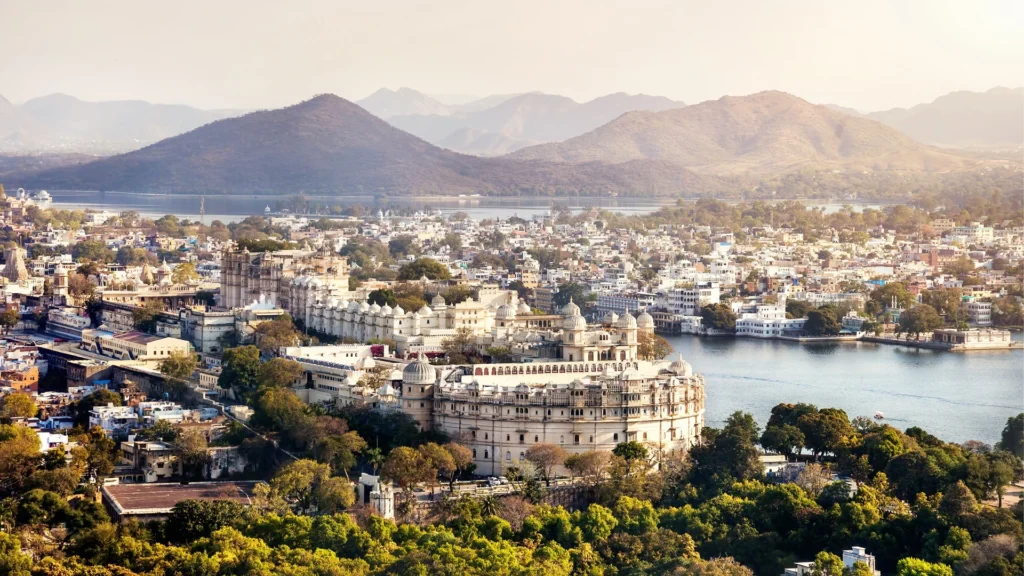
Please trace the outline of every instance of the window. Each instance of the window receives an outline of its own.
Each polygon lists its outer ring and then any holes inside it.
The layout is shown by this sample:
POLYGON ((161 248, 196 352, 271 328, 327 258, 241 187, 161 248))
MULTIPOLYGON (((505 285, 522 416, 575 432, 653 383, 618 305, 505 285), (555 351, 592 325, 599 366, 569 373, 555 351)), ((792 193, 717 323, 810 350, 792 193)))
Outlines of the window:
POLYGON ((519 437, 519 442, 520 444, 524 443, 524 434, 520 434, 519 437))
POLYGON ((574 435, 574 443, 575 445, 579 445, 580 441, 580 436, 578 435, 574 435))
POLYGON ((486 449, 484 452, 484 459, 488 459, 489 457, 489 453, 486 449))
POLYGON ((536 444, 539 440, 539 437, 540 436, 536 435, 534 437, 534 441, 536 444))
POLYGON ((475 459, 477 456, 477 450, 475 449, 472 450, 473 458, 475 459))
POLYGON ((510 451, 507 451, 505 457, 506 461, 511 461, 512 458, 511 453, 510 451))
POLYGON ((507 434, 506 437, 506 441, 510 441, 510 435, 507 434))
POLYGON ((616 432, 614 435, 613 433, 613 441, 617 442, 619 440, 619 436, 616 432))

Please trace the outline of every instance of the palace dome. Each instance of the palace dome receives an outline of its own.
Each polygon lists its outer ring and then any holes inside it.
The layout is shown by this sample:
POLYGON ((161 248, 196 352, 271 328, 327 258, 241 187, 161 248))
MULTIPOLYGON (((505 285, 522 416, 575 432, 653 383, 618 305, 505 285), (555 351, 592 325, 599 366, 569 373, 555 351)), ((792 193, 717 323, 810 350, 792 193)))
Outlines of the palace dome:
POLYGON ((515 307, 509 304, 503 304, 497 309, 495 318, 500 319, 515 319, 517 313, 515 307))
POLYGON ((625 330, 637 329, 638 325, 637 323, 637 319, 630 314, 627 309, 624 315, 619 318, 618 323, 618 328, 625 330))
POLYGON ((670 365, 669 369, 677 375, 683 377, 691 377, 693 374, 693 370, 691 365, 687 361, 683 360, 681 353, 679 353, 676 360, 670 365))
POLYGON ((517 310, 517 314, 527 315, 531 314, 532 310, 530 306, 524 301, 520 301, 517 310))
POLYGON ((430 307, 442 307, 446 306, 446 302, 443 296, 437 293, 431 300, 430 307))
POLYGON ((643 329, 654 329, 654 321, 653 317, 644 310, 637 318, 637 324, 638 328, 643 329))
POLYGON ((407 384, 434 384, 436 377, 436 369, 427 362, 425 354, 421 353, 415 361, 410 363, 403 369, 402 376, 403 382, 407 384))
POLYGON ((571 296, 569 303, 565 305, 562 309, 562 314, 566 316, 576 316, 580 314, 580 310, 579 306, 574 303, 571 296))
POLYGON ((563 324, 563 329, 568 330, 586 330, 587 326, 586 320, 578 314, 565 317, 563 324))
POLYGON ((613 311, 609 311, 604 315, 603 322, 610 325, 615 325, 619 318, 617 314, 613 311))
POLYGON ((395 317, 403 316, 407 313, 405 311, 400 305, 396 304, 396 305, 392 312, 395 317))
POLYGON ((392 314, 393 310, 386 302, 384 306, 380 308, 380 313, 385 316, 390 315, 392 314))

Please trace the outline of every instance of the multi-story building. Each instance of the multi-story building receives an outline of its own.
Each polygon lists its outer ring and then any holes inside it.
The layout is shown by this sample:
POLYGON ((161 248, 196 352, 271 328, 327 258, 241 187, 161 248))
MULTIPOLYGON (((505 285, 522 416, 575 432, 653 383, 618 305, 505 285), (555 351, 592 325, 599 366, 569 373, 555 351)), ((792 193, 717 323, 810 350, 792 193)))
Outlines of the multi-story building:
POLYGON ((780 304, 760 304, 755 306, 755 311, 741 313, 736 321, 735 332, 737 336, 743 336, 759 338, 773 338, 797 333, 802 330, 806 319, 802 318, 790 319, 786 318, 785 306, 784 302, 780 304))
POLYGON ((190 343, 180 339, 153 335, 137 331, 126 332, 115 334, 99 330, 83 330, 82 347, 102 355, 121 360, 135 360, 149 362, 161 362, 174 353, 182 353, 187 354, 193 352, 190 343))
POLYGON ((962 301, 961 306, 962 310, 966 313, 969 323, 979 326, 991 326, 992 322, 992 303, 980 300, 962 301))
POLYGON ((499 474, 509 467, 521 465, 530 446, 543 442, 561 446, 570 453, 612 449, 621 442, 638 441, 669 453, 686 450, 699 440, 704 417, 704 380, 681 358, 670 364, 633 361, 563 362, 466 366, 440 372, 420 358, 404 369, 400 407, 414 417, 422 427, 441 430, 464 443, 472 452, 478 474, 499 474))
POLYGON ((293 305, 291 292, 292 280, 298 276, 312 276, 316 282, 344 293, 348 292, 348 259, 336 255, 326 243, 319 250, 303 249, 256 253, 250 253, 247 248, 240 251, 234 249, 223 252, 221 263, 221 306, 230 309, 247 305, 263 296, 287 311, 293 307, 302 308, 304 303, 293 305))
POLYGON ((985 226, 977 222, 964 226, 956 226, 951 233, 955 237, 960 237, 971 243, 983 243, 991 241, 994 236, 994 232, 993 228, 985 226))
POLYGON ((62 308, 51 308, 47 315, 46 332, 52 335, 72 340, 80 340, 82 336, 82 331, 91 327, 91 319, 84 313, 82 309, 74 307, 64 307, 62 308))
POLYGON ((693 287, 683 288, 674 288, 667 291, 665 295, 665 306, 670 313, 686 316, 695 316, 700 314, 701 308, 711 304, 716 304, 720 302, 720 284, 716 282, 707 282, 703 283, 696 283, 693 287))
POLYGON ((596 306, 598 314, 602 315, 612 312, 616 313, 626 310, 632 310, 636 311, 654 306, 656 297, 654 294, 639 292, 627 293, 603 294, 598 295, 596 306))

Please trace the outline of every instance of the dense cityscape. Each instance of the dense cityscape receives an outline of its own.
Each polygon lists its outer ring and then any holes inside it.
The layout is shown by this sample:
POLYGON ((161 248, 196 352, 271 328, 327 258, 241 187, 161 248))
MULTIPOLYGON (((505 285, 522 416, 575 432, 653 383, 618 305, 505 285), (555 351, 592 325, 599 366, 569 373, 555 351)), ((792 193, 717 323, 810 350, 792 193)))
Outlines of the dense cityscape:
POLYGON ((842 408, 781 401, 767 414, 733 413, 720 428, 705 423, 706 388, 715 384, 672 349, 664 337, 778 339, 796 346, 857 340, 953 355, 1019 347, 1009 329, 1020 329, 1024 224, 1018 199, 972 195, 944 207, 898 205, 827 212, 797 203, 682 201, 645 215, 624 216, 596 209, 574 211, 558 203, 535 217, 475 220, 465 214, 352 206, 334 213, 300 196, 277 202, 266 214, 228 223, 54 208, 47 194, 18 190, 4 194, 4 355, 0 476, 6 501, 1 564, 9 574, 329 574, 470 572, 596 574, 947 573, 1004 573, 1020 563, 1023 414, 991 425, 1000 442, 947 443, 917 426, 895 428, 880 414, 847 414, 842 408))

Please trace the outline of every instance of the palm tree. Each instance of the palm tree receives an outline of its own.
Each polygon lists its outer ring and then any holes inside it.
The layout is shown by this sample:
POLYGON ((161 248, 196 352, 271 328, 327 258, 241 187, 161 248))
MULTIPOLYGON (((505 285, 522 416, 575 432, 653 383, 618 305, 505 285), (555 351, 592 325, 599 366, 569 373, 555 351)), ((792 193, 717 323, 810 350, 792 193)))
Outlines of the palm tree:
POLYGON ((379 447, 377 447, 366 450, 365 454, 367 461, 372 467, 375 476, 378 469, 384 462, 386 458, 383 452, 379 447))

